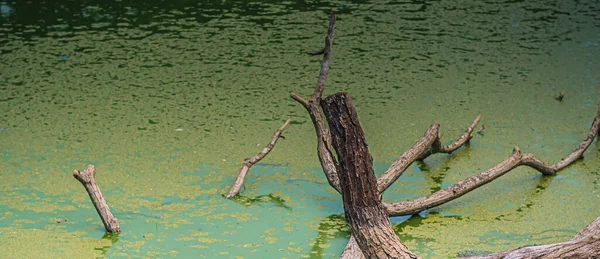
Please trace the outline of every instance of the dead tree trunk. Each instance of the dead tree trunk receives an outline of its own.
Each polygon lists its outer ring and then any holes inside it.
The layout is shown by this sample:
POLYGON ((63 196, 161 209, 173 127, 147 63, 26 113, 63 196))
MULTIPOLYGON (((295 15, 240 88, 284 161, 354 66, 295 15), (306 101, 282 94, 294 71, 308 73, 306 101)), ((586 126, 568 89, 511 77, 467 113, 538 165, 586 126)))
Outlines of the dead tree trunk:
POLYGON ((389 219, 387 211, 380 201, 376 178, 373 169, 371 156, 368 150, 363 131, 360 125, 352 100, 347 93, 340 93, 329 96, 322 103, 322 107, 328 121, 333 145, 338 157, 340 168, 338 172, 338 178, 340 182, 346 220, 347 220, 354 235, 366 258, 419 258, 415 254, 411 253, 406 246, 402 244, 399 238, 393 230, 389 219))
MULTIPOLYGON (((335 14, 331 14, 328 32, 325 41, 325 48, 319 54, 323 55, 317 86, 308 101, 293 93, 290 96, 306 108, 313 122, 317 135, 318 144, 317 148, 320 161, 325 174, 331 186, 343 195, 345 215, 352 232, 349 242, 343 253, 341 258, 418 258, 407 249, 393 232, 387 216, 410 215, 455 199, 503 175, 517 166, 525 165, 533 168, 545 175, 552 175, 579 159, 600 131, 600 108, 587 136, 571 154, 554 165, 548 165, 538 159, 532 154, 522 154, 517 146, 514 150, 513 154, 506 160, 488 170, 466 179, 452 186, 427 196, 409 201, 389 203, 382 203, 379 198, 382 193, 401 176, 404 171, 416 160, 422 160, 435 153, 450 153, 469 141, 474 128, 481 118, 480 114, 461 136, 452 145, 442 146, 438 132, 439 123, 432 124, 422 138, 396 160, 385 173, 376 180, 373 172, 371 158, 352 102, 348 94, 335 94, 322 101, 322 94, 329 69, 335 24, 335 14), (326 114, 329 126, 329 130, 322 119, 321 112, 326 114), (337 162, 332 153, 333 147, 341 162, 337 162)), ((517 249, 492 255, 483 258, 538 258, 542 256, 549 258, 597 258, 600 236, 599 217, 571 241, 552 245, 517 249)))

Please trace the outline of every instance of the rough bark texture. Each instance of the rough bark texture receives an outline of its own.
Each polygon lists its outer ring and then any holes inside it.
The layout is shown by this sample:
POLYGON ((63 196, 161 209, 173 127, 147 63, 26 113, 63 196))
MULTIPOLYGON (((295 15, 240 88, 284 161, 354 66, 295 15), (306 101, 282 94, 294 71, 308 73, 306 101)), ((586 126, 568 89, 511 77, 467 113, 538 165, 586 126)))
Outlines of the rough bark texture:
POLYGON ((281 136, 282 133, 292 120, 288 119, 274 134, 271 140, 265 147, 262 151, 255 156, 251 158, 246 158, 242 164, 242 167, 239 172, 236 180, 234 184, 228 193, 225 197, 230 198, 236 195, 240 192, 242 185, 243 187, 244 180, 251 166, 258 162, 266 156, 274 147, 277 141, 281 136))
POLYGON ((82 172, 77 170, 74 171, 73 175, 78 181, 82 183, 88 194, 107 231, 113 233, 120 232, 120 228, 117 220, 110 211, 110 210, 95 180, 95 168, 92 164, 87 166, 89 167, 82 172))
POLYGON ((366 144, 364 135, 351 99, 347 93, 338 93, 328 97, 321 103, 329 124, 333 145, 336 151, 341 169, 338 173, 342 192, 345 215, 351 229, 352 233, 366 258, 419 258, 411 252, 402 243, 393 230, 386 211, 379 199, 379 193, 377 189, 377 182, 373 170, 371 157, 366 144))
MULTIPOLYGON (((439 124, 433 124, 422 138, 410 149, 400 156, 379 179, 375 180, 372 169, 372 162, 365 143, 363 134, 351 101, 347 94, 337 94, 321 102, 322 95, 330 63, 335 23, 335 14, 331 14, 324 50, 313 54, 323 54, 323 59, 316 88, 308 101, 291 92, 291 97, 306 108, 311 118, 317 134, 318 145, 317 149, 322 168, 331 186, 343 195, 345 213, 352 232, 349 242, 342 254, 342 258, 375 258, 416 257, 399 240, 391 230, 389 220, 381 208, 386 208, 390 215, 398 215, 413 214, 439 205, 459 197, 501 176, 517 166, 525 165, 533 168, 545 175, 552 175, 580 158, 600 130, 600 109, 585 140, 567 157, 554 165, 547 165, 531 154, 524 154, 516 147, 510 157, 499 164, 479 174, 466 179, 455 185, 425 197, 400 203, 381 203, 380 198, 382 193, 399 178, 409 165, 417 160, 422 160, 435 153, 451 153, 469 141, 472 133, 481 116, 477 117, 460 138, 450 145, 442 146, 441 139, 438 134, 439 124), (328 118, 332 139, 323 119, 323 111, 328 118), (335 148, 340 162, 338 163, 332 153, 332 144, 335 148)), ((489 258, 536 258, 547 255, 551 258, 596 258, 598 251, 589 247, 598 246, 598 223, 587 227, 587 235, 579 234, 582 238, 559 244, 540 247, 539 253, 529 256, 522 254, 511 255, 509 251, 499 257, 489 258), (545 254, 542 250, 554 250, 559 251, 545 254), (560 245, 570 243, 570 248, 560 245)))

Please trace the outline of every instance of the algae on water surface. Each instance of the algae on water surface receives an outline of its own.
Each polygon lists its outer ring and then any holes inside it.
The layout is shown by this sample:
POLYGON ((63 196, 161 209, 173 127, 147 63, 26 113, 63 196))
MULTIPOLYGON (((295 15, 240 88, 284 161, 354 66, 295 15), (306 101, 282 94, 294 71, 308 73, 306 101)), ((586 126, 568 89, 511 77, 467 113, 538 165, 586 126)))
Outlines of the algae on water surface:
MULTIPOLYGON (((330 258, 341 254, 348 232, 338 223, 343 212, 340 197, 329 187, 319 168, 314 131, 305 110, 288 96, 291 91, 307 97, 314 88, 320 59, 304 54, 322 48, 329 11, 339 11, 332 65, 324 94, 347 90, 354 99, 378 173, 382 172, 435 121, 440 122, 444 141, 451 141, 481 112, 487 130, 453 155, 436 155, 410 168, 385 195, 386 200, 407 200, 444 188, 504 160, 515 145, 547 162, 555 162, 570 152, 583 138, 600 102, 598 5, 593 1, 565 2, 529 1, 502 3, 463 1, 440 2, 348 1, 258 3, 239 1, 200 3, 185 1, 25 3, 0 2, 0 222, 0 232, 8 241, 0 244, 0 257, 85 258, 192 257, 219 258, 330 258), (90 162, 97 167, 97 180, 124 233, 104 238, 104 229, 81 185, 71 177, 72 170, 85 168, 90 162), (241 201, 225 200, 221 195, 230 187, 243 159, 260 151, 274 132, 289 116, 293 121, 273 151, 250 172, 241 201), (553 99, 561 90, 567 94, 561 103, 553 99)), ((567 240, 600 213, 599 144, 595 142, 583 159, 553 177, 543 177, 529 168, 520 168, 462 198, 431 210, 424 218, 392 218, 396 230, 408 247, 425 258, 446 258, 468 250, 492 251, 567 240)))

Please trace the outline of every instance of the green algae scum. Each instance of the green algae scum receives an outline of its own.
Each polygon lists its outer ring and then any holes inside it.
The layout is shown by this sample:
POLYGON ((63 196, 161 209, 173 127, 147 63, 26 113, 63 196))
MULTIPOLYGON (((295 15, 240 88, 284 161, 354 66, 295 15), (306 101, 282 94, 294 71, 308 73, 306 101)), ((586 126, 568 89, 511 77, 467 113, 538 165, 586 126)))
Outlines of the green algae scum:
MULTIPOLYGON (((480 112, 486 130, 452 155, 435 155, 410 167, 385 195, 385 201, 401 201, 427 195, 484 170, 507 158, 515 145, 550 164, 569 154, 586 135, 600 99, 600 7, 596 1, 308 1, 114 1, 0 1, 0 258, 338 258, 349 237, 340 196, 327 183, 316 154, 316 139, 312 123, 304 108, 289 97, 290 92, 309 97, 315 86, 321 58, 305 55, 322 48, 330 11, 338 13, 331 68, 324 95, 344 91, 352 95, 373 157, 376 174, 380 174, 434 122, 440 122, 444 142, 459 136, 480 112), (123 232, 107 234, 83 187, 72 176, 73 169, 83 170, 89 163, 96 166, 96 179, 123 232), (228 200, 222 197, 233 183, 243 159, 260 152, 275 130, 289 117, 293 121, 270 154, 251 169, 240 197, 228 200), (553 99, 563 90, 566 94, 562 102, 553 99)), ((567 241, 600 214, 600 144, 596 140, 580 160, 553 177, 544 177, 531 168, 520 168, 458 199, 415 216, 391 218, 395 232, 412 251, 424 258, 449 258, 500 251, 530 245, 567 241)))

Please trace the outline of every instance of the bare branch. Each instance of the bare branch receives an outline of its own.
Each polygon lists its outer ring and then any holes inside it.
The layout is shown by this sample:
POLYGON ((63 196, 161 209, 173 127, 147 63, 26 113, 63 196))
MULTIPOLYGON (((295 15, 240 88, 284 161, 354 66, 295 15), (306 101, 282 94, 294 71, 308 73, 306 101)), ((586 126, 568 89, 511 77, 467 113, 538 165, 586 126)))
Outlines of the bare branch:
POLYGON ((239 194, 241 188, 244 182, 245 177, 247 174, 251 166, 258 162, 266 156, 274 147, 277 141, 281 136, 282 133, 292 120, 288 118, 285 123, 275 132, 270 142, 266 145, 264 149, 254 157, 245 159, 243 163, 237 178, 234 184, 227 195, 224 197, 229 198, 239 194))
POLYGON ((480 113, 467 129, 464 134, 459 137, 455 142, 449 145, 445 146, 441 146, 441 137, 438 137, 430 149, 428 150, 420 156, 419 156, 418 160, 424 160, 429 156, 436 153, 451 153, 467 142, 472 138, 472 133, 474 129, 480 120, 482 116, 480 113))
POLYGON ((497 165, 481 173, 466 179, 445 189, 439 191, 429 195, 412 200, 403 202, 384 203, 384 205, 387 209, 390 216, 410 215, 418 213, 426 209, 438 206, 461 196, 477 188, 478 187, 490 182, 506 173, 517 166, 518 166, 521 161, 522 154, 518 147, 515 147, 511 156, 497 165))
POLYGON ((332 46, 335 28, 335 21, 336 15, 331 13, 328 31, 325 42, 325 47, 323 51, 323 59, 317 85, 308 102, 307 101, 294 93, 290 94, 291 98, 297 101, 307 109, 313 123, 317 136, 317 150, 320 162, 329 183, 337 192, 341 192, 339 181, 337 173, 339 166, 331 152, 331 138, 327 127, 322 116, 321 98, 329 69, 332 46))
POLYGON ((598 109, 596 118, 592 123, 592 125, 588 134, 582 143, 580 143, 578 147, 569 155, 564 159, 563 159, 555 165, 555 169, 558 171, 566 167, 575 161, 583 156, 583 154, 587 149, 595 137, 599 134, 600 128, 600 105, 598 105, 598 109))
POLYGON ((301 104, 307 109, 309 109, 308 104, 308 102, 301 97, 292 92, 290 95, 291 98, 295 100, 301 104))
POLYGON ((527 247, 523 247, 512 250, 490 254, 478 257, 467 257, 470 259, 490 259, 513 258, 597 258, 589 256, 600 255, 600 217, 598 217, 583 230, 570 240, 566 242, 553 244, 527 247))
POLYGON ((436 139, 437 139, 439 127, 440 127, 439 123, 433 123, 428 129, 422 138, 415 143, 412 148, 406 151, 389 167, 387 171, 378 178, 377 182, 379 194, 381 194, 398 179, 409 166, 422 154, 427 151, 436 139))
POLYGON ((440 142, 440 137, 438 133, 440 125, 437 123, 432 124, 421 139, 415 143, 412 147, 401 155, 390 167, 386 172, 379 177, 378 182, 378 189, 380 194, 382 193, 394 183, 415 160, 422 160, 435 153, 450 153, 462 146, 472 138, 471 133, 481 118, 481 115, 478 115, 471 125, 467 128, 466 132, 453 143, 447 146, 442 146, 440 142))
POLYGON ((552 175, 579 159, 583 157, 583 154, 593 140, 598 134, 600 126, 600 105, 599 110, 585 139, 567 158, 562 160, 554 165, 547 165, 538 159, 532 154, 522 154, 518 147, 515 147, 511 156, 497 165, 481 173, 464 180, 447 188, 426 196, 412 200, 403 202, 384 203, 389 212, 390 216, 395 216, 415 214, 426 209, 432 208, 440 205, 457 198, 477 188, 494 180, 510 171, 518 166, 525 165, 535 169, 545 175, 552 175))
POLYGON ((328 28, 328 32, 325 41, 325 47, 323 51, 323 59, 321 64, 321 68, 317 85, 310 100, 316 103, 319 103, 324 89, 325 83, 329 69, 332 49, 332 45, 334 36, 335 28, 335 23, 336 17, 335 13, 331 13, 330 18, 330 22, 328 28))

